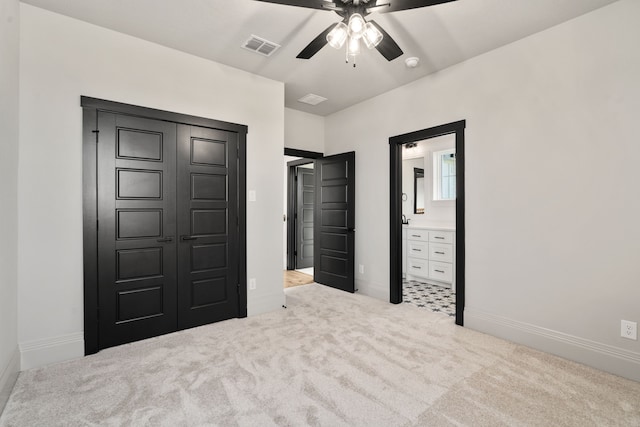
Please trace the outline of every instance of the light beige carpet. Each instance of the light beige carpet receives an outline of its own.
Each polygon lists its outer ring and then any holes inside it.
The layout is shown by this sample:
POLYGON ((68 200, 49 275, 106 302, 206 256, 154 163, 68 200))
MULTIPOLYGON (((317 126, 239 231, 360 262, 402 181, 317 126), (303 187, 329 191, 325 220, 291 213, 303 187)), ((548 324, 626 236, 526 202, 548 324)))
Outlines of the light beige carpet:
POLYGON ((286 289, 288 309, 244 319, 236 319, 102 351, 89 357, 22 373, 0 421, 1 426, 165 425, 170 426, 535 426, 640 426, 640 384, 453 325, 449 317, 407 305, 392 305, 360 295, 354 295, 313 284, 286 289))

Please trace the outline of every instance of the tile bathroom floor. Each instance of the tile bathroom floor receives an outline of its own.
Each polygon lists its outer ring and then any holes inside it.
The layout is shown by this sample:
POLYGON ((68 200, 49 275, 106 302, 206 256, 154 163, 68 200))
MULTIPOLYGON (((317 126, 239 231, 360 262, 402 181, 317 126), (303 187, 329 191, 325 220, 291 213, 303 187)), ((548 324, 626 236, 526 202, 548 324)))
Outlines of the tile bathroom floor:
POLYGON ((436 312, 444 314, 455 318, 455 294, 451 289, 441 286, 431 284, 414 280, 403 280, 403 303, 410 304, 436 312))

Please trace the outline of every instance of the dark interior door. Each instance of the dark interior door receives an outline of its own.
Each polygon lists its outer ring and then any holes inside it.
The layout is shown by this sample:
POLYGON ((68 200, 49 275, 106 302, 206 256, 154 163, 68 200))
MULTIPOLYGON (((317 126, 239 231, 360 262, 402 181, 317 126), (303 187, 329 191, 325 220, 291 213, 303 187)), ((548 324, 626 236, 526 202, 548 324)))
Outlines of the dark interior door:
POLYGON ((315 160, 315 199, 314 232, 315 236, 314 265, 314 280, 319 283, 350 292, 355 292, 354 267, 355 211, 355 152, 349 152, 315 160))
POLYGON ((98 300, 100 335, 100 347, 104 348, 170 332, 176 330, 176 205, 175 182, 176 125, 172 123, 100 112, 98 116, 98 128, 99 134, 97 172, 98 180, 98 300))
POLYGON ((313 267, 314 231, 314 222, 313 218, 314 214, 315 194, 315 174, 313 168, 303 167, 297 167, 297 187, 296 228, 296 269, 313 267))
POLYGON ((238 214, 237 195, 238 141, 236 133, 193 126, 179 125, 178 132, 178 247, 178 325, 180 329, 197 326, 238 316, 238 214))

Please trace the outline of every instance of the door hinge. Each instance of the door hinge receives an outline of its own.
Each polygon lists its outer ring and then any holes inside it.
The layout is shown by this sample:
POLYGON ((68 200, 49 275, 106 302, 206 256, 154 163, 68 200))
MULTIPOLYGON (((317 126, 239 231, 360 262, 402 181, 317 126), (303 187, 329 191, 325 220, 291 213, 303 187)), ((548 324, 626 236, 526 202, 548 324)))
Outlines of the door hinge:
POLYGON ((99 130, 92 130, 91 132, 95 134, 96 140, 95 142, 98 143, 99 141, 99 130))
POLYGON ((96 222, 96 229, 98 232, 99 228, 99 219, 97 219, 96 222))
POLYGON ((100 309, 98 306, 96 309, 96 319, 99 320, 100 318, 100 309))
POLYGON ((294 256, 297 256, 298 252, 297 254, 297 251, 294 251, 294 256))

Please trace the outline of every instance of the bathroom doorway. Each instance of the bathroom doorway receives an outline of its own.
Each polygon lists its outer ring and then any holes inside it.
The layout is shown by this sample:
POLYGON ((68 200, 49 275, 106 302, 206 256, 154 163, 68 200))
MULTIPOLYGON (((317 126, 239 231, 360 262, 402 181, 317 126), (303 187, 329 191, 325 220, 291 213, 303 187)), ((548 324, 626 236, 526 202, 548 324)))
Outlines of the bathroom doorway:
POLYGON ((452 322, 455 317, 455 217, 455 195, 456 172, 455 134, 449 134, 420 141, 404 144, 402 151, 402 293, 403 303, 448 316, 452 322))
MULTIPOLYGON (((401 303, 403 299, 403 253, 409 251, 404 247, 409 245, 409 239, 403 240, 403 216, 403 204, 409 200, 403 200, 403 176, 402 153, 406 146, 410 146, 419 142, 451 134, 455 141, 454 159, 456 164, 455 195, 455 221, 454 232, 436 227, 424 227, 416 232, 413 244, 416 252, 427 251, 428 256, 422 257, 415 256, 414 271, 428 271, 424 275, 430 277, 439 277, 445 283, 448 279, 454 284, 456 296, 455 309, 455 323, 462 326, 464 322, 463 318, 465 295, 465 251, 464 154, 464 130, 467 123, 463 120, 390 138, 390 282, 390 303, 401 303), (455 262, 450 264, 451 271, 447 271, 444 257, 448 243, 451 245, 455 262)), ((426 210, 428 206, 416 206, 420 198, 418 194, 413 194, 414 213, 426 210)), ((420 179, 420 167, 416 167, 410 172, 414 174, 414 181, 420 179)), ((428 197, 433 198, 433 194, 428 196, 423 194, 421 198, 424 204, 428 197)), ((410 271, 411 265, 407 264, 405 271, 410 271)), ((426 174, 422 170, 422 178, 426 174)))

